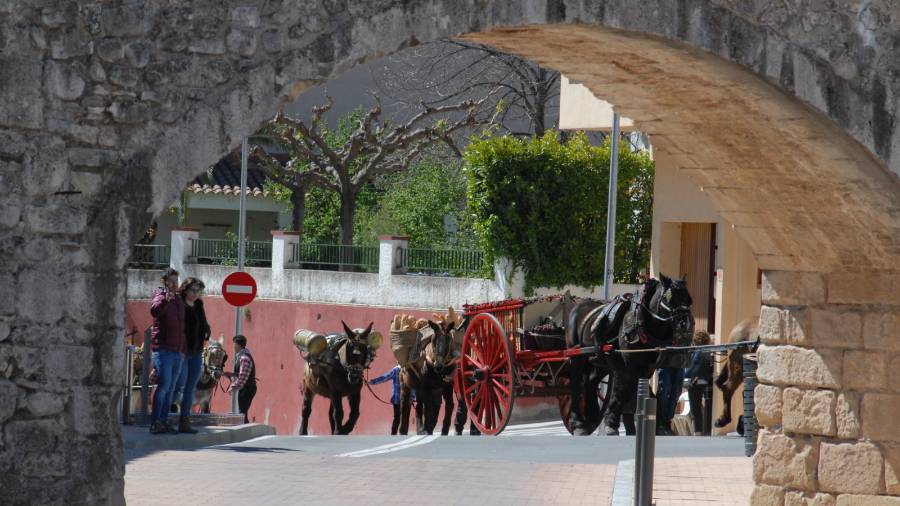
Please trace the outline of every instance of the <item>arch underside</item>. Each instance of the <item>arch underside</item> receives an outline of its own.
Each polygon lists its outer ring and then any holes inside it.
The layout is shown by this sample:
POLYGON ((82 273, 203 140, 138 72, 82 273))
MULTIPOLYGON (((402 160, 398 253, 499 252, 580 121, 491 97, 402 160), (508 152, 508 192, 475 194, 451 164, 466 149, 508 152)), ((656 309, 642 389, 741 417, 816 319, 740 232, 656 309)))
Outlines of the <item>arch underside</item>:
POLYGON ((619 113, 634 120, 637 129, 649 133, 658 162, 671 164, 703 189, 721 214, 753 249, 761 269, 830 272, 845 269, 898 269, 900 261, 900 181, 883 163, 826 117, 754 73, 714 55, 668 39, 590 25, 547 25, 506 28, 462 36, 466 40, 486 44, 533 60, 587 86, 597 97, 612 103, 619 113))

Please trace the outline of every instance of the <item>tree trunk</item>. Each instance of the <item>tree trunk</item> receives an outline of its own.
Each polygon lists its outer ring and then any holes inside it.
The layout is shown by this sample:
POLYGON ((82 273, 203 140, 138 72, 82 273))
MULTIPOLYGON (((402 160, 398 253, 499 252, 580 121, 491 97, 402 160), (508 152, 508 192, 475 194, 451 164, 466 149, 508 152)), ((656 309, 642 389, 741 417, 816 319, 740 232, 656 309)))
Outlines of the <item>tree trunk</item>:
MULTIPOLYGON (((341 206, 340 210, 341 216, 341 245, 346 246, 352 246, 353 242, 354 220, 356 204, 355 199, 355 193, 351 190, 343 190, 341 193, 341 206)), ((349 248, 345 249, 342 247, 340 271, 353 271, 357 269, 353 266, 345 265, 345 262, 349 262, 352 258, 349 248)))
POLYGON ((305 185, 300 185, 292 190, 291 196, 292 212, 292 227, 293 231, 298 233, 300 242, 303 242, 304 225, 306 208, 305 199, 306 188, 305 185))

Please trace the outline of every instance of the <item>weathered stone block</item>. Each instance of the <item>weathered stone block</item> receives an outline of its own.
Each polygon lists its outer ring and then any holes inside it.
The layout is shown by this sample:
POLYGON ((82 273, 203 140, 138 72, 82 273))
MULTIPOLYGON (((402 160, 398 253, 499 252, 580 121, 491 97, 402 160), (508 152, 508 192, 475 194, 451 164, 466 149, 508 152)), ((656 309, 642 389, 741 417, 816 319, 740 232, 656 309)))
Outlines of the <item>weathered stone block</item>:
POLYGON ((62 60, 80 57, 92 54, 93 50, 93 43, 88 35, 76 28, 53 32, 50 38, 50 51, 52 58, 62 60))
POLYGON ((0 89, 6 90, 4 103, 0 110, 0 126, 11 126, 38 129, 43 128, 44 100, 40 91, 44 89, 43 72, 44 66, 42 61, 25 56, 0 57, 0 64, 4 70, 0 75, 0 89))
POLYGON ((837 506, 900 506, 900 497, 879 496, 869 495, 859 495, 844 494, 837 496, 837 506))
POLYGON ((149 64, 152 56, 153 46, 149 41, 143 40, 139 40, 128 44, 125 48, 125 56, 129 64, 136 68, 144 68, 149 64))
POLYGON ((837 397, 835 404, 835 417, 837 433, 838 437, 844 439, 857 439, 860 435, 861 428, 860 395, 856 393, 846 392, 842 392, 837 397))
POLYGON ((759 433, 757 451, 753 459, 753 473, 754 481, 758 484, 780 485, 801 490, 810 491, 816 491, 816 469, 819 453, 819 444, 817 440, 804 437, 797 437, 793 438, 763 430, 759 433))
POLYGON ((763 304, 775 306, 810 305, 825 302, 825 282, 821 274, 806 272, 780 271, 764 271, 761 296, 763 304))
POLYGON ((849 350, 845 352, 843 368, 844 387, 869 391, 887 389, 886 359, 882 353, 849 350))
POLYGON ((900 395, 895 395, 871 393, 867 393, 863 395, 862 408, 863 436, 876 441, 900 441, 900 424, 898 420, 900 416, 900 395))
POLYGON ((255 53, 257 44, 257 37, 256 32, 252 30, 233 29, 229 31, 226 40, 226 44, 229 50, 242 56, 251 56, 255 53))
POLYGON ((0 321, 0 342, 5 341, 9 336, 11 331, 11 327, 8 323, 4 321, 0 321))
POLYGON ((892 351, 900 351, 900 311, 894 310, 886 310, 867 313, 864 320, 864 328, 863 332, 864 342, 865 349, 892 351))
POLYGON ((97 44, 97 55, 105 61, 113 63, 117 62, 123 59, 125 55, 124 46, 120 40, 116 39, 102 39, 97 44))
POLYGON ((778 385, 819 388, 840 388, 842 379, 842 352, 835 350, 814 350, 790 346, 770 346, 762 345, 758 351, 759 365, 757 372, 758 379, 763 383, 778 385))
POLYGON ((18 392, 18 389, 14 383, 1 379, 0 380, 0 424, 2 424, 12 416, 16 409, 18 392))
POLYGON ((84 125, 67 121, 55 119, 47 119, 47 128, 52 132, 57 133, 64 137, 86 144, 93 144, 97 143, 99 128, 89 125, 84 125))
POLYGON ((144 9, 135 8, 132 6, 114 7, 110 6, 104 6, 101 15, 101 29, 107 36, 120 37, 141 36, 145 35, 150 31, 152 24, 152 17, 145 14, 144 9))
POLYGON ((4 202, 0 204, 0 228, 11 228, 15 226, 19 223, 21 216, 21 209, 20 205, 14 202, 4 202))
POLYGON ((231 19, 232 23, 238 26, 248 28, 257 28, 260 24, 260 16, 258 8, 256 6, 248 5, 236 7, 231 11, 231 19))
POLYGON ((83 346, 59 345, 50 349, 47 353, 47 374, 53 377, 64 380, 80 380, 89 376, 93 371, 93 366, 94 348, 83 346))
POLYGON ((885 488, 887 493, 893 495, 900 495, 900 444, 887 444, 880 446, 885 466, 885 488))
POLYGON ((50 61, 48 64, 48 70, 47 87, 49 92, 60 99, 67 100, 74 100, 82 96, 86 83, 84 79, 84 69, 82 65, 75 63, 59 63, 50 61))
POLYGON ((67 153, 69 162, 74 167, 84 167, 99 168, 112 166, 120 162, 120 153, 113 150, 90 148, 68 148, 67 153))
POLYGON ((836 433, 836 428, 834 416, 835 392, 827 390, 801 390, 793 387, 784 389, 783 400, 783 426, 785 432, 832 436, 836 433))
POLYGON ((782 487, 759 484, 755 486, 750 499, 751 506, 783 506, 785 503, 785 493, 782 487))
POLYGON ((785 493, 785 506, 834 506, 836 503, 836 498, 834 495, 819 493, 815 493, 815 494, 790 491, 785 493))
POLYGON ((76 431, 80 434, 87 435, 104 434, 114 422, 113 417, 114 412, 112 398, 109 389, 101 387, 90 388, 76 387, 73 391, 71 406, 76 431))
POLYGON ((61 395, 47 392, 38 392, 28 395, 26 401, 26 405, 27 409, 32 415, 40 417, 57 414, 63 411, 64 405, 64 401, 61 395))
POLYGON ((821 443, 818 469, 818 479, 821 490, 830 492, 843 493, 876 494, 883 492, 883 459, 881 453, 875 445, 867 442, 843 443, 834 443, 825 442, 821 443))
POLYGON ((813 337, 813 341, 817 347, 858 348, 862 347, 862 318, 859 313, 840 309, 822 308, 814 308, 809 310, 813 337))
POLYGON ((852 304, 875 304, 900 305, 900 272, 880 272, 836 272, 828 275, 828 302, 852 304))
POLYGON ((198 39, 191 41, 188 45, 188 52, 203 54, 222 55, 226 53, 226 46, 224 40, 217 38, 212 38, 208 39, 198 39))
POLYGON ((66 475, 67 469, 66 453, 58 451, 64 442, 65 425, 59 420, 44 419, 46 420, 17 420, 8 422, 5 426, 4 434, 7 445, 7 451, 11 452, 16 470, 24 476, 35 477, 61 477, 66 475))
POLYGON ((810 346, 813 342, 811 338, 809 312, 806 308, 796 308, 782 309, 771 306, 761 306, 759 330, 761 341, 766 344, 792 344, 804 346, 810 346))
POLYGON ((764 427, 771 427, 782 423, 782 411, 783 407, 782 400, 783 393, 781 388, 767 385, 757 385, 754 391, 754 406, 758 424, 764 427))

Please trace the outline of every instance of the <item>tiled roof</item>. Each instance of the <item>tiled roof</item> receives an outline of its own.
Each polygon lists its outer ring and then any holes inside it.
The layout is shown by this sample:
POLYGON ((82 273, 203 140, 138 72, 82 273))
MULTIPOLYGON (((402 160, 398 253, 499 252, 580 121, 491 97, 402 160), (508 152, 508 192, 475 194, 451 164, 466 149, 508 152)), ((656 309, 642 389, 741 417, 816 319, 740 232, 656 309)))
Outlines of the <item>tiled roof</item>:
MULTIPOLYGON (((223 158, 202 175, 197 178, 187 186, 186 191, 196 194, 217 194, 239 196, 240 192, 240 152, 236 151, 223 158)), ((248 161, 247 188, 247 195, 251 197, 265 197, 269 194, 264 190, 265 174, 258 166, 260 162, 252 155, 248 161)))

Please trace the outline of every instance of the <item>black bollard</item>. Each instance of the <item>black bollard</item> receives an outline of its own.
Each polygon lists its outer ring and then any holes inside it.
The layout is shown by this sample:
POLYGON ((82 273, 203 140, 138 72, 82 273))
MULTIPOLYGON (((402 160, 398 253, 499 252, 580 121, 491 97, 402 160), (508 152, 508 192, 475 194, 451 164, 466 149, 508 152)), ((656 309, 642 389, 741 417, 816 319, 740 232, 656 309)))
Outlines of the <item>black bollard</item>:
POLYGON ((637 500, 635 504, 639 506, 651 506, 652 502, 655 449, 657 399, 652 397, 648 397, 643 400, 643 407, 641 408, 645 415, 644 431, 642 449, 641 467, 636 479, 639 483, 639 494, 636 496, 637 500))
POLYGON ((635 467, 634 492, 635 504, 642 504, 637 502, 641 492, 641 473, 644 468, 646 428, 648 426, 652 428, 655 436, 655 419, 650 423, 647 419, 647 414, 644 410, 645 406, 645 400, 650 397, 649 392, 649 379, 641 378, 638 383, 638 387, 635 414, 636 430, 635 453, 635 467))
POLYGON ((756 354, 746 354, 743 358, 743 362, 742 366, 744 379, 743 400, 743 421, 745 445, 745 454, 748 458, 754 455, 756 448, 756 424, 755 409, 754 392, 757 382, 756 378, 757 360, 756 354))

